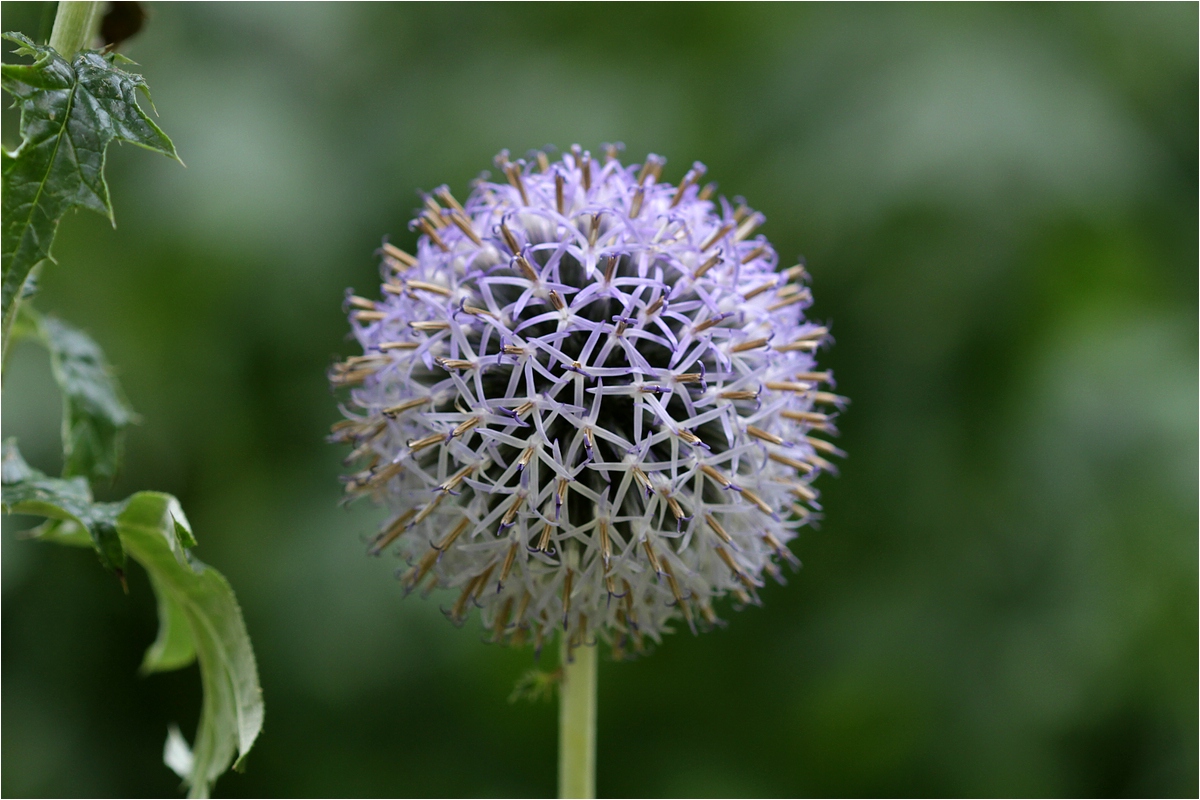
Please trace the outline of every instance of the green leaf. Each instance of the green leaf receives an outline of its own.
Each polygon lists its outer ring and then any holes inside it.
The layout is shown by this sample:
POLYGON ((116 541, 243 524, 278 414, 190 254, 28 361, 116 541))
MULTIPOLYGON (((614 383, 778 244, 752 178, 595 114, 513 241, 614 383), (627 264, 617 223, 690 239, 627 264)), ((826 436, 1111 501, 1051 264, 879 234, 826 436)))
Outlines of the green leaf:
POLYGON ((14 152, 0 152, 3 192, 0 210, 3 220, 0 232, 0 267, 2 271, 2 312, 6 323, 14 308, 14 303, 34 267, 50 257, 50 247, 60 219, 71 207, 86 207, 113 218, 104 171, 107 146, 115 139, 145 147, 178 160, 172 142, 137 105, 136 92, 149 93, 142 77, 115 67, 115 56, 84 50, 70 63, 50 47, 39 45, 18 33, 6 33, 3 37, 20 45, 16 53, 36 58, 34 64, 0 64, 0 82, 16 99, 21 112, 20 127, 22 142, 14 152))
POLYGON ((264 709, 254 655, 237 599, 222 574, 191 556, 190 550, 196 543, 192 530, 176 498, 159 492, 139 492, 119 504, 93 503, 84 478, 50 479, 27 465, 11 440, 4 442, 3 475, 4 511, 39 515, 62 521, 40 527, 37 538, 77 545, 81 528, 90 532, 98 520, 111 528, 126 552, 146 569, 159 600, 160 632, 143 661, 144 672, 181 667, 198 658, 203 690, 203 703, 194 749, 189 751, 181 736, 169 737, 163 756, 173 770, 191 764, 185 779, 192 797, 208 797, 214 782, 238 755, 234 768, 241 768, 261 729, 264 709))
POLYGON ((18 329, 31 328, 32 334, 49 350, 53 374, 63 396, 62 438, 63 448, 63 476, 81 475, 94 482, 113 479, 118 469, 122 452, 124 429, 139 419, 126 400, 99 346, 85 333, 54 317, 43 317, 25 304, 18 315, 18 329))
POLYGON ((158 608, 159 630, 155 640, 146 652, 140 670, 144 674, 174 670, 190 665, 196 658, 196 650, 185 611, 173 598, 169 590, 160 584, 154 572, 150 574, 151 581, 157 600, 158 608))
POLYGON ((192 796, 206 796, 217 778, 228 768, 236 750, 239 756, 235 769, 241 766, 262 727, 263 703, 253 651, 237 601, 227 581, 216 571, 191 557, 188 548, 192 532, 177 501, 170 495, 153 492, 140 492, 130 497, 117 520, 118 531, 131 556, 154 577, 156 588, 169 597, 185 617, 200 665, 204 701, 193 750, 194 766, 188 780, 192 796))
MULTIPOLYGON (((83 477, 66 478, 50 478, 29 466, 22 458, 12 438, 3 442, 2 480, 0 500, 6 513, 22 513, 70 522, 87 531, 103 565, 121 575, 126 559, 116 526, 117 517, 121 504, 94 503, 87 481, 83 477)), ((55 531, 50 536, 67 534, 67 531, 55 531)))

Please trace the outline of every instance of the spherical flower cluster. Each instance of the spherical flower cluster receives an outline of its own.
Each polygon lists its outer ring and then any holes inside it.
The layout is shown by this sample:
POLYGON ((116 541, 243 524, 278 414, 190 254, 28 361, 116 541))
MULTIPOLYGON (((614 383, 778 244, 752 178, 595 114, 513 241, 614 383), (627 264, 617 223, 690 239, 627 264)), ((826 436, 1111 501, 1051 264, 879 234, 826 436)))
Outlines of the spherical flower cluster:
POLYGON ((355 445, 349 460, 366 459, 363 469, 347 478, 348 493, 372 495, 393 513, 371 544, 372 553, 393 547, 409 566, 401 572, 406 586, 458 590, 448 616, 459 622, 476 606, 497 640, 538 643, 562 629, 570 646, 603 637, 621 654, 658 638, 680 616, 692 628, 718 622, 712 601, 728 594, 741 603, 756 602, 764 573, 779 577, 778 561, 797 563, 787 545, 819 509, 812 482, 841 451, 814 433, 836 433, 829 410, 845 400, 823 389, 832 376, 816 368, 814 355, 829 333, 803 316, 811 298, 802 264, 781 271, 772 244, 754 233, 765 217, 699 186, 705 168, 697 162, 677 185, 660 181, 664 160, 651 154, 641 166, 622 166, 613 147, 601 162, 576 147, 553 164, 540 152, 529 164, 496 158, 507 183, 478 182, 464 205, 443 187, 432 194, 412 227, 420 232, 415 256, 384 244, 382 300, 348 296, 352 326, 364 353, 334 366, 333 384, 354 387, 333 438, 355 445))

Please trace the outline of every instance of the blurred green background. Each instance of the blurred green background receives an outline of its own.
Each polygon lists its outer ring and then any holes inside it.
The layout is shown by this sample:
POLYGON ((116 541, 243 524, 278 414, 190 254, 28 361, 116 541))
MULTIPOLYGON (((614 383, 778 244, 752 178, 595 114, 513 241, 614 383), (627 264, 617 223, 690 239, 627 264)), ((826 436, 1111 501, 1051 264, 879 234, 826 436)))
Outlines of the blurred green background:
MULTIPOLYGON (((344 287, 377 292, 375 249, 385 233, 407 246, 417 190, 448 183, 460 197, 498 150, 624 141, 628 160, 664 153, 672 181, 698 158, 727 192, 763 210, 782 259, 805 253, 814 276, 815 318, 832 321, 838 344, 823 356, 854 403, 840 423, 849 457, 839 478, 822 478, 827 519, 793 546, 805 569, 714 633, 670 636, 649 659, 601 665, 598 791, 614 796, 972 795, 1197 795, 1197 772, 1197 5, 466 5, 162 3, 124 51, 139 62, 187 168, 129 146, 111 148, 109 173, 119 228, 88 212, 66 218, 36 305, 87 328, 107 351, 144 423, 130 433, 126 466, 107 498, 150 487, 179 495, 202 543, 197 555, 226 573, 239 594, 258 656, 268 716, 246 773, 221 779, 221 795, 552 795, 555 785, 556 705, 506 702, 532 654, 485 645, 477 621, 454 629, 431 600, 402 599, 393 561, 364 555, 379 513, 366 506, 339 508, 341 451, 323 439, 338 414, 324 375, 335 356, 353 354, 341 305, 344 287)), ((135 670, 155 631, 155 607, 145 575, 133 574, 128 597, 88 552, 17 541, 9 519, 3 537, 3 795, 175 795, 179 782, 159 758, 169 722, 193 731, 200 703, 196 669, 141 679, 135 670)), ((3 426, 37 467, 58 469, 58 404, 43 351, 28 343, 16 349, 5 382, 3 426)), ((3 3, 3 28, 47 37, 53 3, 3 3)), ((15 116, 4 111, 4 144, 16 143, 15 116)))

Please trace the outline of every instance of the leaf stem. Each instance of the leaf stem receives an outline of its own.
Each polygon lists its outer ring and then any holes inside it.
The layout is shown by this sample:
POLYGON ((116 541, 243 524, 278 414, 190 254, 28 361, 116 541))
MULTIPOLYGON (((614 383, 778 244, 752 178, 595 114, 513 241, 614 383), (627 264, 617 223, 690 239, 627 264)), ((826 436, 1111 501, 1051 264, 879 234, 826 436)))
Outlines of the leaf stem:
POLYGON ((101 18, 101 2, 69 0, 60 0, 49 43, 61 55, 70 62, 80 50, 91 45, 96 35, 101 18))
POLYGON ((560 696, 559 767, 559 798, 595 798, 595 749, 597 704, 596 699, 597 677, 597 646, 578 646, 571 651, 563 635, 562 654, 562 680, 560 696))

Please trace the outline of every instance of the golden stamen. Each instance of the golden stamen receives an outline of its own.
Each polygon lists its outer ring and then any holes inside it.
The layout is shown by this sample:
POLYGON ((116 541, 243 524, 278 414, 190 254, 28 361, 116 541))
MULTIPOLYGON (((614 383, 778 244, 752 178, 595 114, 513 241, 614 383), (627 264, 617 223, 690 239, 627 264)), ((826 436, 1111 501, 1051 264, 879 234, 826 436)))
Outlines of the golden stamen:
POLYGON ((403 250, 389 243, 384 243, 381 248, 385 254, 393 259, 406 268, 414 266, 418 263, 416 258, 403 250))
POLYGON ((718 470, 710 465, 701 463, 700 467, 702 472, 707 475, 717 483, 724 489, 730 488, 733 484, 727 477, 718 470))
POLYGON ((757 398, 758 394, 756 391, 746 390, 732 390, 721 392, 718 396, 724 399, 735 400, 752 400, 757 398))
POLYGON ((712 233, 708 240, 700 247, 701 252, 706 251, 727 235, 734 227, 734 223, 724 223, 719 229, 712 233))
POLYGON ((435 433, 419 439, 409 441, 408 446, 414 453, 434 445, 444 440, 444 434, 435 433))
POLYGON ((760 338, 741 343, 731 348, 731 352, 736 353, 755 349, 763 346, 767 344, 769 338, 763 337, 760 338))
POLYGON ((750 435, 759 439, 776 445, 783 444, 784 440, 780 437, 764 430, 753 425, 747 425, 746 432, 750 435))
POLYGON ((416 342, 392 341, 388 342, 383 342, 378 345, 378 349, 382 351, 416 349, 420 344, 416 342))
POLYGON ((380 321, 386 318, 386 313, 381 311, 375 311, 361 310, 353 313, 355 319, 361 322, 373 322, 380 321))
POLYGON ((710 514, 705 514, 705 521, 711 530, 723 541, 728 544, 732 542, 731 538, 722 525, 710 514))
POLYGON ((416 321, 408 323, 414 330, 425 331, 435 331, 448 329, 450 325, 449 321, 434 320, 429 321, 416 321))
POLYGON ((389 524, 386 529, 379 534, 372 543, 368 552, 372 555, 376 555, 398 538, 407 526, 408 520, 412 518, 416 513, 415 509, 410 509, 402 514, 389 524))
POLYGON ((362 309, 371 310, 376 309, 376 303, 366 298, 358 296, 351 296, 348 301, 350 306, 362 309))

